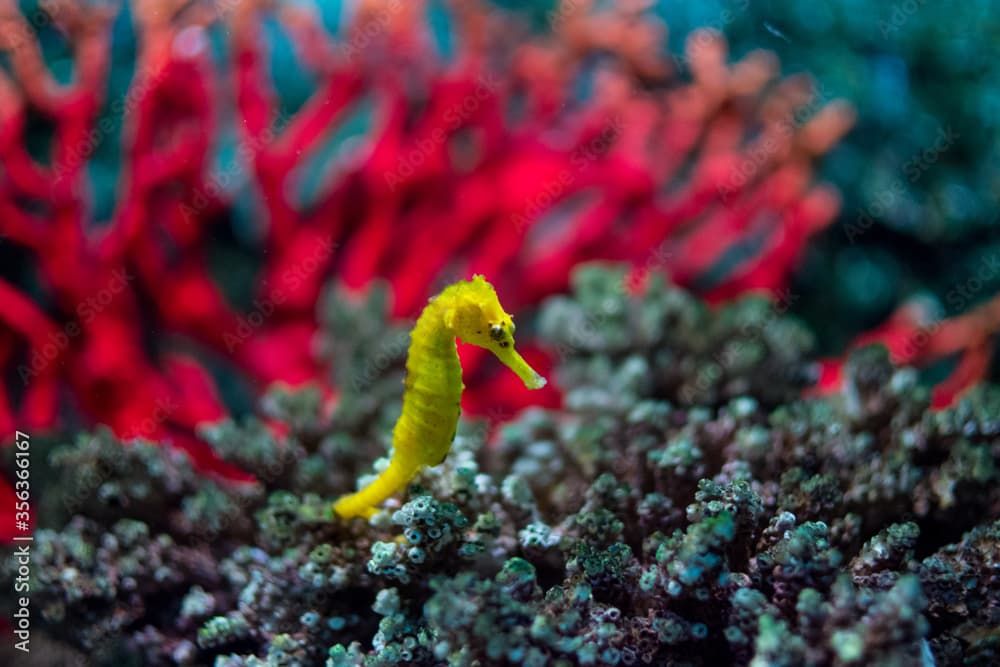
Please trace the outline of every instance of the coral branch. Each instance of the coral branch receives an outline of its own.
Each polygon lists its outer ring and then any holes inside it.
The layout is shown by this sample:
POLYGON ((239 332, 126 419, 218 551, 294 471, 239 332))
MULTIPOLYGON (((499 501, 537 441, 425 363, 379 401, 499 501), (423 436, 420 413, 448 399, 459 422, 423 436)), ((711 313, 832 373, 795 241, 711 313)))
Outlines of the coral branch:
MULTIPOLYGON (((442 285, 478 271, 490 274, 512 309, 521 310, 567 287, 571 268, 590 259, 628 260, 644 274, 663 272, 716 298, 783 286, 809 237, 831 221, 838 199, 813 180, 812 162, 841 136, 852 120, 845 106, 822 99, 803 76, 780 79, 774 57, 757 51, 730 65, 725 40, 715 31, 694 32, 685 47, 686 78, 665 56, 665 29, 646 3, 560 3, 548 35, 530 35, 516 20, 479 2, 449 3, 452 55, 439 58, 424 2, 365 2, 336 36, 326 33, 316 12, 284 2, 137 2, 132 8, 137 47, 135 72, 125 97, 104 101, 111 51, 110 27, 121 9, 57 4, 48 13, 73 54, 75 76, 67 85, 54 82, 31 25, 9 0, 0 5, 11 74, 0 74, 0 233, 32 254, 44 309, 17 324, 18 312, 3 312, 4 368, 17 364, 22 345, 35 351, 51 335, 66 334, 57 359, 45 360, 24 392, 8 386, 1 399, 4 428, 18 414, 50 427, 71 407, 125 437, 162 438, 183 444, 216 471, 222 469, 191 436, 196 423, 222 416, 220 401, 200 363, 224 363, 261 389, 275 382, 304 383, 323 375, 311 351, 321 287, 333 270, 354 288, 384 277, 391 282, 393 314, 411 318, 442 285), (256 199, 246 235, 260 241, 249 310, 236 307, 209 267, 216 227, 232 217, 249 190, 256 199), (121 125, 120 172, 111 220, 95 220, 88 171, 93 152, 121 125), (315 85, 303 103, 290 113, 278 94, 285 72, 271 71, 270 29, 283 31, 315 85), (25 138, 36 116, 53 124, 55 141, 46 160, 28 155, 25 138), (219 167, 220 138, 230 122, 236 131, 236 158, 219 167), (214 45, 227 49, 229 69, 216 66, 214 45), (66 388, 76 404, 59 407, 54 398, 66 388), (299 196, 306 180, 319 182, 311 195, 299 196), (368 125, 358 134, 358 112, 368 125)), ((467 405, 483 406, 491 372, 481 357, 470 359, 467 405)), ((512 387, 503 390, 510 411, 526 405, 528 397, 512 387)))
MULTIPOLYGON (((882 344, 887 348, 894 363, 922 368, 955 355, 959 357, 955 367, 947 378, 936 385, 932 397, 932 408, 941 409, 954 405, 961 397, 987 376, 997 336, 1000 332, 1000 296, 995 296, 966 313, 955 317, 943 319, 933 317, 926 302, 912 301, 898 310, 880 327, 860 337, 851 345, 851 349, 870 344, 882 344)), ((814 392, 821 394, 840 390, 844 359, 829 359, 824 362, 823 380, 814 392)))

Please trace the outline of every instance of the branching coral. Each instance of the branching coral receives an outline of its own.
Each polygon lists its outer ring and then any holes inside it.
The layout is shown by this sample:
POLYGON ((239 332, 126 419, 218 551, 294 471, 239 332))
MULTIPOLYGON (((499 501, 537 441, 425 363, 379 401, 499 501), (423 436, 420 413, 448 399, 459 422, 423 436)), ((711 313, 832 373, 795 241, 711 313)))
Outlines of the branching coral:
MULTIPOLYGON (((896 339, 920 334, 910 317, 867 339, 889 341, 888 350, 859 346, 843 364, 841 394, 805 403, 795 398, 817 375, 806 357, 811 337, 783 314, 795 297, 782 289, 808 238, 833 220, 838 198, 813 180, 812 164, 851 124, 846 106, 816 99, 805 77, 778 78, 774 57, 755 51, 730 65, 723 38, 708 30, 690 36, 681 77, 657 50, 664 33, 642 1, 606 8, 565 0, 542 36, 480 3, 363 2, 332 38, 315 12, 298 3, 138 2, 130 11, 55 2, 33 17, 0 0, 0 45, 11 67, 0 70, 0 234, 33 259, 0 278, 0 437, 16 428, 43 429, 74 411, 111 428, 53 454, 73 518, 61 529, 38 530, 33 599, 48 637, 105 662, 267 664, 840 664, 990 661, 998 593, 989 573, 996 552, 998 399, 992 386, 956 400, 988 364, 997 313, 993 303, 939 325, 911 350, 896 339), (475 270, 495 277, 509 307, 520 309, 571 286, 575 293, 545 303, 538 321, 540 342, 554 352, 564 407, 523 413, 501 429, 492 448, 484 425, 461 423, 452 455, 366 524, 332 521, 331 502, 385 447, 401 376, 397 329, 372 314, 411 317, 438 287, 475 270), (287 383, 263 398, 266 421, 228 422, 213 376, 236 367, 259 386, 287 383), (952 379, 929 397, 901 362, 923 364, 957 352, 965 353, 952 379), (314 312, 325 278, 333 271, 353 290, 385 277, 392 299, 353 300, 334 288, 314 312), (137 68, 126 86, 113 86, 119 31, 135 37, 137 68), (121 159, 111 208, 90 175, 119 144, 121 159), (250 247, 247 275, 213 276, 211 256, 250 247), (68 84, 59 80, 41 51, 54 40, 74 65, 68 84), (200 476, 166 442, 193 453, 197 466, 256 483, 241 486, 200 476), (760 289, 768 294, 709 309, 663 278, 718 301, 760 289), (306 393, 287 388, 321 376, 313 342, 336 380, 306 393), (589 259, 623 260, 625 269, 572 268, 589 259), (271 44, 284 37, 295 49, 283 69, 271 44), (289 96, 285 70, 310 83, 308 92, 289 96), (442 16, 450 21, 449 41, 430 28, 442 16)), ((482 414, 501 395, 503 420, 526 401, 472 353, 468 412, 482 414)))
MULTIPOLYGON (((868 344, 879 343, 886 346, 896 364, 926 367, 951 357, 957 357, 955 365, 946 378, 935 386, 932 403, 937 409, 951 405, 988 376, 998 333, 1000 333, 1000 296, 995 296, 971 309, 966 313, 948 318, 935 314, 931 305, 925 301, 915 300, 901 308, 879 328, 859 338, 854 347, 868 344)), ((843 360, 829 360, 824 363, 823 373, 816 392, 835 391, 843 380, 842 368, 843 360)))
POLYGON ((569 269, 584 258, 613 257, 632 260, 640 273, 659 270, 668 255, 677 280, 690 285, 720 266, 731 247, 764 237, 754 259, 728 268, 729 278, 713 287, 718 295, 781 285, 807 236, 831 220, 837 202, 828 188, 811 185, 811 158, 827 149, 850 122, 844 106, 810 104, 808 82, 797 77, 774 84, 777 64, 762 52, 728 66, 722 37, 701 33, 689 43, 690 83, 675 76, 651 47, 660 32, 639 7, 593 17, 586 3, 565 3, 552 36, 529 36, 516 48, 494 36, 521 30, 513 19, 473 2, 451 7, 454 58, 428 58, 434 39, 423 28, 424 3, 365 3, 333 40, 310 10, 291 4, 138 3, 131 14, 137 55, 132 81, 105 94, 115 29, 128 31, 127 17, 106 6, 49 5, 27 16, 5 1, 2 16, 11 70, 0 75, 0 233, 36 257, 38 304, 2 281, 3 365, 21 369, 22 389, 0 395, 0 428, 52 426, 61 385, 68 384, 82 412, 123 436, 170 437, 207 460, 207 450, 190 437, 194 424, 222 415, 211 379, 190 353, 235 365, 263 385, 279 379, 296 384, 317 376, 308 343, 315 329, 313 308, 325 273, 333 266, 351 287, 383 275, 391 281, 395 314, 411 315, 440 282, 475 269, 496 276, 512 307, 520 307, 565 286, 569 269), (245 211, 244 191, 262 204, 235 234, 255 236, 263 265, 245 306, 238 307, 211 275, 206 259, 216 249, 211 236, 245 211), (299 107, 277 95, 268 75, 267 32, 276 24, 296 47, 296 62, 316 84, 299 107), (38 22, 65 48, 75 67, 70 83, 55 83, 35 36, 38 22), (93 196, 87 169, 112 167, 120 173, 112 210, 93 196), (37 123, 51 125, 54 141, 33 154, 25 148, 37 123), (148 324, 190 342, 143 338, 148 324), (598 93, 588 102, 573 91, 590 77, 598 93), (220 39, 228 67, 217 68, 212 48, 220 39), (607 18, 617 27, 613 37, 593 27, 607 18), (141 425, 172 406, 148 433, 141 425), (356 112, 372 120, 358 135, 356 112), (121 126, 121 164, 112 156, 121 126), (234 145, 223 130, 238 127, 234 145))
MULTIPOLYGON (((108 507, 99 493, 62 531, 39 531, 38 588, 32 593, 45 610, 39 629, 78 649, 113 627, 107 647, 115 656, 140 656, 148 664, 420 665, 594 664, 960 664, 965 660, 988 662, 996 647, 989 631, 1000 606, 991 572, 997 549, 998 436, 996 387, 974 391, 954 408, 929 412, 929 392, 918 390, 912 370, 893 367, 886 353, 871 348, 858 353, 846 369, 849 390, 829 398, 771 404, 748 396, 718 399, 711 406, 668 402, 669 390, 636 384, 626 398, 608 395, 601 376, 567 372, 569 366, 607 363, 629 345, 604 348, 600 344, 566 358, 567 394, 586 393, 562 409, 525 411, 497 432, 494 447, 486 448, 488 428, 462 422, 451 453, 441 466, 423 471, 402 499, 389 501, 368 523, 333 521, 329 503, 385 447, 357 420, 338 432, 310 392, 284 394, 268 398, 272 419, 288 424, 284 437, 254 422, 216 427, 208 436, 224 459, 239 462, 262 478, 265 488, 243 496, 240 487, 211 485, 228 502, 209 505, 192 499, 205 495, 208 483, 169 459, 169 449, 136 448, 128 467, 108 470, 107 488, 128 490, 124 507, 108 507), (207 538, 167 512, 142 510, 170 504, 223 528, 207 538), (148 466, 154 473, 146 496, 118 477, 140 478, 135 466, 148 466), (112 554, 128 563, 133 585, 106 567, 112 554), (368 458, 344 455, 343 442, 368 458), (222 521, 236 505, 241 521, 222 521), (315 469, 344 469, 317 479, 315 469)), ((624 307, 657 330, 686 296, 652 285, 624 307)), ((58 456, 58 466, 99 466, 113 444, 83 440, 58 456)), ((706 313, 706 330, 718 331, 720 344, 745 334, 723 327, 725 311, 706 313)), ((621 274, 591 268, 587 283, 600 291, 617 284, 621 274)), ((549 301, 544 311, 563 312, 586 301, 584 296, 549 301)), ((736 382, 760 371, 753 364, 733 373, 736 382)), ((667 340, 662 350, 681 356, 685 348, 667 340)), ((779 329, 795 328, 783 315, 768 325, 779 329)), ((372 381, 395 375, 388 367, 372 381)))

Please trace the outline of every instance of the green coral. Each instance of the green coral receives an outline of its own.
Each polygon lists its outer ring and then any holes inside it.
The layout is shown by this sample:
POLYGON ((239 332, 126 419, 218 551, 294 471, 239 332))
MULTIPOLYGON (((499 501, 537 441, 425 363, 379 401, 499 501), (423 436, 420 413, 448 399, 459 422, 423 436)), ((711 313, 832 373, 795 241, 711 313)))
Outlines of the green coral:
MULTIPOLYGON (((283 390, 267 399, 267 415, 288 427, 274 430, 253 418, 206 427, 202 432, 223 458, 258 474, 255 484, 233 486, 202 478, 172 449, 139 442, 122 446, 105 433, 84 437, 51 457, 72 498, 74 472, 101 471, 100 484, 87 483, 69 523, 45 514, 36 538, 32 601, 40 611, 38 635, 93 655, 98 663, 257 665, 718 665, 987 664, 996 653, 1000 592, 991 575, 1000 556, 997 390, 985 387, 952 409, 929 413, 927 392, 917 391, 912 371, 893 367, 879 349, 860 350, 847 367, 848 392, 824 400, 786 400, 808 368, 794 325, 751 304, 708 312, 675 289, 654 285, 638 298, 618 294, 614 272, 591 267, 579 280, 576 297, 561 297, 543 308, 543 318, 582 316, 609 299, 605 326, 619 328, 563 348, 567 403, 558 410, 529 409, 493 428, 490 423, 463 419, 448 460, 422 473, 367 523, 335 521, 330 501, 351 486, 359 469, 386 453, 381 421, 399 405, 324 404, 313 390, 283 390), (751 364, 730 366, 725 377, 700 385, 698 368, 713 361, 710 350, 736 342, 766 351, 751 364), (773 367, 795 370, 771 380, 770 392, 754 393, 773 367), (686 385, 704 392, 681 396, 686 385)), ((390 364, 373 381, 399 396, 390 364)), ((5 563, 0 584, 10 585, 15 572, 5 563)))

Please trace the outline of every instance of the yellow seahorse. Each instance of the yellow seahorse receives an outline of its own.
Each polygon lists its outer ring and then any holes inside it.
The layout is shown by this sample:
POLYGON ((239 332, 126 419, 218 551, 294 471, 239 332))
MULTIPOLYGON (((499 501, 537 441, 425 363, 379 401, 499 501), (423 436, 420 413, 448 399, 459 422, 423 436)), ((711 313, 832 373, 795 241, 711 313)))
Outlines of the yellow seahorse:
POLYGON ((334 504, 334 511, 344 519, 358 516, 369 517, 377 511, 376 506, 408 484, 422 466, 438 465, 445 459, 455 435, 460 412, 460 397, 464 387, 455 339, 487 349, 509 368, 531 389, 541 388, 547 383, 514 349, 514 322, 502 307, 493 286, 479 274, 470 281, 460 281, 447 287, 424 308, 412 332, 407 361, 402 412, 393 430, 393 454, 388 467, 377 479, 360 491, 340 498, 334 504))

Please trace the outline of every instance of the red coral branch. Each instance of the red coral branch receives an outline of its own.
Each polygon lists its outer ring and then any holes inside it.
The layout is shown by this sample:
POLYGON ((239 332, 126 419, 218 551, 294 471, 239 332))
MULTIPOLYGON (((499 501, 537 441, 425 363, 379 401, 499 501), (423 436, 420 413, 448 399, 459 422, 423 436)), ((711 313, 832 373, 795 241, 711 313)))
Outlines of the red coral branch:
MULTIPOLYGON (((213 471, 234 475, 191 435, 195 424, 224 414, 210 379, 194 359, 205 354, 227 360, 263 388, 276 380, 296 384, 323 376, 309 350, 317 326, 314 310, 322 285, 332 271, 359 288, 378 276, 392 282, 395 316, 413 316, 442 283, 474 271, 488 274, 514 311, 566 287, 570 269, 580 261, 607 258, 670 273, 685 286, 708 287, 713 299, 783 284, 810 236, 830 222, 839 203, 828 187, 813 185, 812 162, 845 132, 852 118, 845 106, 818 99, 804 78, 778 80, 774 57, 755 52, 730 65, 724 39, 709 30, 692 35, 684 53, 691 80, 682 80, 662 54, 665 29, 636 1, 599 11, 582 2, 561 3, 549 37, 533 37, 512 20, 478 2, 452 2, 457 55, 449 61, 435 58, 422 2, 364 2, 338 40, 325 33, 317 17, 299 6, 248 1, 233 9, 228 3, 139 2, 133 8, 139 47, 136 72, 127 95, 109 106, 123 126, 122 173, 111 221, 93 221, 85 173, 88 155, 108 131, 101 118, 113 12, 82 5, 59 11, 56 24, 74 49, 76 79, 63 87, 53 82, 30 27, 10 0, 0 3, 0 48, 11 54, 12 74, 0 76, 0 233, 34 254, 45 309, 0 283, 0 360, 8 369, 62 335, 58 354, 38 363, 25 390, 0 392, 0 436, 27 419, 39 426, 55 426, 58 388, 68 387, 79 411, 124 437, 172 440, 213 471), (208 272, 206 249, 213 227, 235 203, 223 177, 250 180, 261 202, 256 220, 264 259, 251 312, 237 312, 208 272), (310 98, 290 116, 282 112, 270 77, 262 20, 273 15, 291 36, 301 62, 319 82, 310 98), (345 141, 312 202, 297 199, 302 173, 362 104, 373 125, 366 136, 345 141), (47 117, 57 136, 47 160, 35 161, 24 149, 25 128, 34 116, 47 117), (213 170, 215 139, 227 122, 241 134, 237 161, 221 176, 213 170), (209 34, 221 21, 227 23, 232 66, 220 73, 209 55, 209 34), (721 271, 731 250, 756 244, 758 251, 721 271), (595 89, 581 100, 575 89, 585 77, 595 89), (592 73, 595 50, 612 57, 592 73)), ((496 381, 484 356, 467 357, 471 377, 466 406, 473 412, 484 409, 496 381)), ((538 399, 504 386, 512 410, 538 399)))
MULTIPOLYGON (((948 377, 933 388, 931 408, 940 409, 954 405, 961 397, 987 376, 992 359, 995 340, 1000 331, 1000 296, 996 296, 964 314, 946 319, 932 317, 928 303, 917 301, 906 304, 875 330, 861 336, 851 345, 851 349, 870 344, 881 344, 886 347, 894 363, 923 368, 958 354, 958 361, 948 377)), ((821 380, 812 393, 821 395, 841 390, 843 376, 842 369, 846 359, 829 359, 822 363, 823 371, 821 380)))

